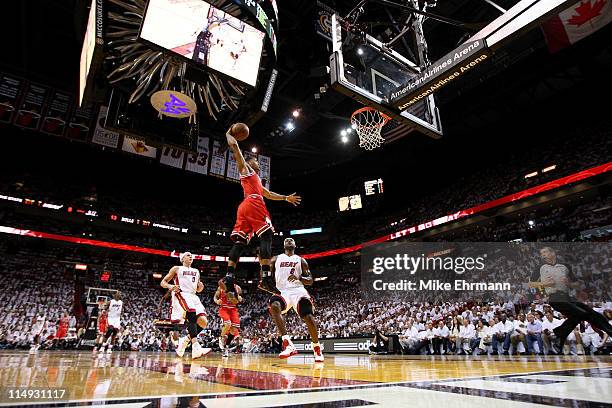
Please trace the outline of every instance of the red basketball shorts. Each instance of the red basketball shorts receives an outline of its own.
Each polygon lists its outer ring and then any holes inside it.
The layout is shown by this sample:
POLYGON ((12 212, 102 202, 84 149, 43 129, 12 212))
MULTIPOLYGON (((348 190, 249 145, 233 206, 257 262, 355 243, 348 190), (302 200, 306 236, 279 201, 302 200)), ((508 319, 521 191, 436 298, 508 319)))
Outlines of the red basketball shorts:
POLYGON ((219 310, 219 315, 224 324, 230 323, 232 327, 239 329, 240 327, 240 319, 239 314, 237 308, 231 308, 221 307, 219 310))
POLYGON ((234 240, 238 237, 248 240, 252 237, 253 233, 258 236, 269 230, 275 231, 274 230, 269 213, 262 198, 247 198, 238 207, 236 222, 231 235, 232 239, 234 240))

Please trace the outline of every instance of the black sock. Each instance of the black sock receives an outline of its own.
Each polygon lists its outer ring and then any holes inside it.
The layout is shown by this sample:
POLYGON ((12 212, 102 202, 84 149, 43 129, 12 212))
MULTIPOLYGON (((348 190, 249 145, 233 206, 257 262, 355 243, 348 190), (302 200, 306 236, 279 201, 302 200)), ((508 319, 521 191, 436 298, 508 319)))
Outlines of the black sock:
POLYGON ((228 266, 227 269, 226 276, 231 278, 232 277, 233 277, 235 270, 235 265, 233 266, 228 266))
POLYGON ((271 270, 270 265, 261 265, 262 274, 262 278, 264 278, 270 276, 271 276, 271 270))
POLYGON ((226 342, 226 346, 229 346, 234 338, 234 335, 232 334, 228 334, 227 337, 226 342))

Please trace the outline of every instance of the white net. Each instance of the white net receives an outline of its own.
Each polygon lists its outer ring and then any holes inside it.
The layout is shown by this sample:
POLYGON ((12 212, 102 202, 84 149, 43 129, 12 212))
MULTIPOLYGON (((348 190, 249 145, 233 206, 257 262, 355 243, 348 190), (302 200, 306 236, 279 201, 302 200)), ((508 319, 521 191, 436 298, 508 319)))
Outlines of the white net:
POLYGON ((382 128, 388 121, 389 117, 377 110, 372 108, 367 107, 357 110, 351 117, 351 124, 358 134, 360 142, 359 146, 367 150, 372 150, 379 147, 384 143, 384 139, 381 134, 382 128))

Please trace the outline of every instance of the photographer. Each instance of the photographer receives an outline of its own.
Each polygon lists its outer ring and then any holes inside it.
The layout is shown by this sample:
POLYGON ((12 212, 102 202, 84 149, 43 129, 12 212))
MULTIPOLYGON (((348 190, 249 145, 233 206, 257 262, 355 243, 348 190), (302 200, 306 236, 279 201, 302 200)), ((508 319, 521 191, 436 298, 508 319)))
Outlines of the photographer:
POLYGON ((370 346, 370 354, 384 354, 388 353, 389 347, 389 337, 388 337, 381 333, 379 329, 375 329, 375 333, 373 340, 373 345, 370 346))

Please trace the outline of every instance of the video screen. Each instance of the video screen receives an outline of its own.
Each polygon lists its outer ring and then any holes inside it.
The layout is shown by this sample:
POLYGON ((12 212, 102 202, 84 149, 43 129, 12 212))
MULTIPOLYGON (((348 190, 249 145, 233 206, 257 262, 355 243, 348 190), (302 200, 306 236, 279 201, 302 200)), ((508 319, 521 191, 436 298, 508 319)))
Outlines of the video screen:
POLYGON ((191 60, 255 87, 257 78, 263 45, 264 33, 226 13, 201 0, 150 0, 147 9, 141 30, 140 38, 178 54, 191 60))

